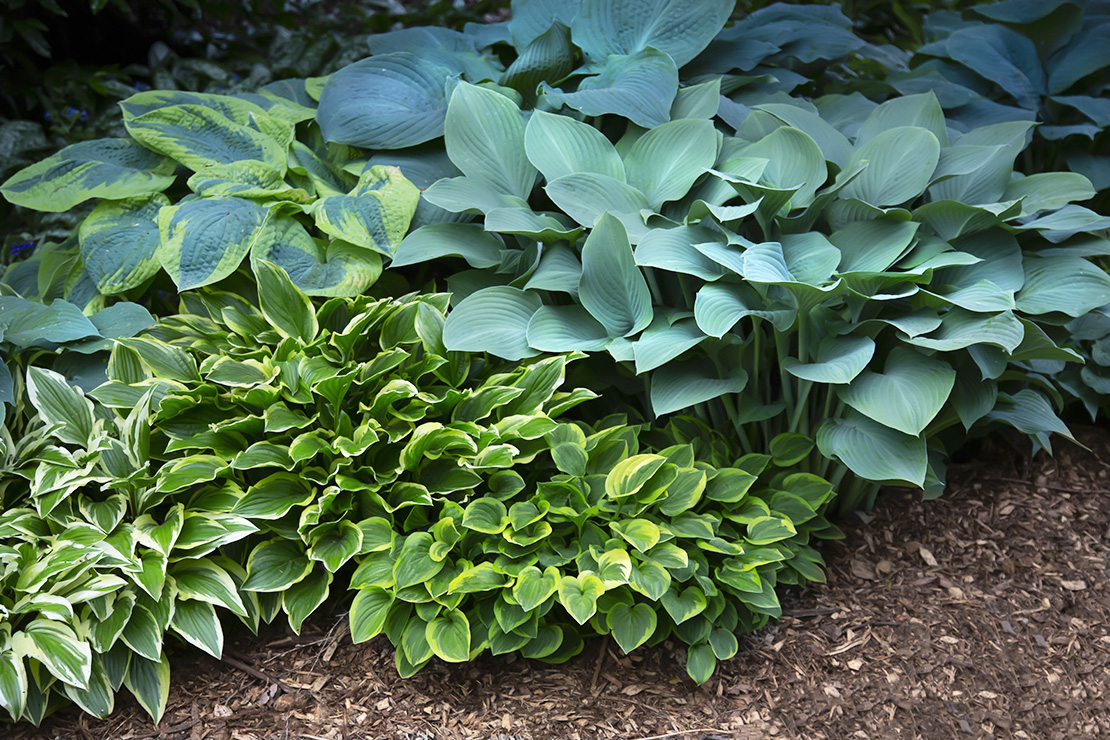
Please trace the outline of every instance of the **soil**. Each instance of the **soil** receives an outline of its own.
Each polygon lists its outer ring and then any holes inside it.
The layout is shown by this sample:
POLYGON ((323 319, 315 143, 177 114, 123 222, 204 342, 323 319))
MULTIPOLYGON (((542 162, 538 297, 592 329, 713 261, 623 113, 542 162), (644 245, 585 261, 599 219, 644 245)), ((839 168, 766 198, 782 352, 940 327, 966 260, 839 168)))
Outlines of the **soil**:
POLYGON ((1110 623, 1107 546, 1110 511, 1110 433, 1090 428, 1079 436, 1091 451, 1061 441, 1054 457, 1023 458, 999 443, 949 473, 950 489, 940 501, 924 502, 912 491, 888 490, 865 522, 845 525, 848 538, 827 548, 828 583, 784 598, 789 616, 741 641, 741 653, 700 688, 685 677, 682 647, 670 644, 624 656, 612 642, 599 640, 570 663, 555 666, 521 659, 486 658, 473 664, 432 666, 409 681, 398 678, 391 648, 382 638, 354 647, 343 631, 343 619, 319 623, 299 638, 273 632, 234 646, 223 661, 178 655, 166 717, 157 729, 124 691, 110 720, 97 721, 70 709, 48 718, 42 728, 0 727, 9 740, 141 740, 365 740, 381 738, 634 739, 754 740, 768 737, 813 740, 852 738, 1016 738, 1039 740, 1110 737, 1110 623))

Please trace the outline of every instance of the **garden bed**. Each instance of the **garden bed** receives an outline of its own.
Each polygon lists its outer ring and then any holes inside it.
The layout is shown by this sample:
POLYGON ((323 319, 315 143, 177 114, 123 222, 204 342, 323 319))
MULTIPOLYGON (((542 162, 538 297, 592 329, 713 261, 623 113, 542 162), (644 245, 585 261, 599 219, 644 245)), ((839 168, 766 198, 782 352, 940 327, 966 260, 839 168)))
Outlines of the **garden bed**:
POLYGON ((564 666, 486 657, 470 665, 435 664, 408 681, 397 678, 390 644, 383 638, 354 647, 339 621, 308 624, 299 639, 271 632, 227 650, 227 662, 178 652, 167 713, 158 729, 126 694, 111 719, 101 722, 70 709, 47 719, 42 728, 10 727, 12 740, 56 738, 222 740, 413 738, 807 738, 920 738, 981 737, 1047 739, 1099 736, 1110 713, 1110 592, 1107 587, 1107 528, 1110 517, 1110 433, 1090 428, 1078 435, 1091 452, 1063 442, 1055 456, 1023 460, 1006 445, 993 444, 953 470, 944 502, 922 503, 913 491, 887 491, 868 523, 846 526, 848 538, 826 549, 829 583, 785 599, 788 616, 742 641, 740 654, 699 689, 685 675, 677 648, 643 649, 626 658, 612 641, 597 642, 564 666))

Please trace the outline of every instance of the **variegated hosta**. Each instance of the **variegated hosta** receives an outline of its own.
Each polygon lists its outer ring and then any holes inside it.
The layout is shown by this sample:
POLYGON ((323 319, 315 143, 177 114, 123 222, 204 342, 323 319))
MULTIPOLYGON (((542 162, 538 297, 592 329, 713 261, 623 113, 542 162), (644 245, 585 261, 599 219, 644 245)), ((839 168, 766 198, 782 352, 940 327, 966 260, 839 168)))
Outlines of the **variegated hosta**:
POLYGON ((1086 258, 1110 251, 1104 235, 1110 220, 1073 203, 1094 195, 1089 180, 1075 173, 1014 174, 1031 123, 991 124, 960 135, 951 132, 932 93, 893 99, 873 110, 854 107, 854 98, 790 99, 754 107, 731 137, 720 134, 704 110, 645 131, 632 125, 615 145, 586 122, 538 111, 527 117, 505 95, 461 82, 450 99, 445 137, 448 154, 465 176, 435 183, 423 196, 442 208, 484 217, 479 223, 429 225, 413 231, 399 246, 393 266, 443 260, 455 304, 443 333, 447 347, 521 359, 545 352, 606 350, 628 370, 648 376, 651 404, 658 416, 693 407, 722 427, 731 427, 745 451, 767 450, 812 472, 857 476, 845 505, 857 506, 874 483, 897 482, 940 492, 946 455, 973 425, 1010 424, 1046 448, 1051 433, 1069 434, 1052 407, 1059 396, 1055 380, 1038 372, 1037 361, 1078 361, 1063 324, 1110 301, 1110 278, 1086 258), (545 180, 541 194, 523 186, 539 175, 545 180), (475 269, 453 274, 459 256, 475 269))
POLYGON ((349 147, 325 144, 313 119, 315 103, 303 81, 271 84, 258 93, 239 97, 172 91, 145 91, 120 103, 130 138, 81 142, 17 173, 0 187, 8 201, 36 210, 65 211, 92 199, 100 199, 74 235, 62 244, 40 249, 4 280, 10 284, 24 273, 24 295, 45 300, 60 295, 81 307, 104 305, 104 297, 147 290, 158 273, 165 271, 179 291, 216 283, 234 274, 249 255, 252 268, 261 260, 277 263, 310 295, 359 295, 379 277, 383 256, 389 256, 408 228, 417 204, 418 190, 394 168, 367 164, 364 156, 349 147))

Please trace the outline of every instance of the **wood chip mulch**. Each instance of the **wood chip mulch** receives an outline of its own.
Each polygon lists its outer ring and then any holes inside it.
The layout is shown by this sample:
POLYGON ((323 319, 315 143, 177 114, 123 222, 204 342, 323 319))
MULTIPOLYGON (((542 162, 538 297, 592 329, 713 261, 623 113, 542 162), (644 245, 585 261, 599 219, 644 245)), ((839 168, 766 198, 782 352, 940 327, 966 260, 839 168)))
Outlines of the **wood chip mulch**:
POLYGON ((791 615, 741 642, 741 653, 700 688, 684 676, 682 647, 673 644, 624 656, 612 642, 597 640, 573 661, 558 667, 521 659, 485 658, 472 665, 432 665, 411 680, 397 678, 391 648, 382 638, 354 647, 338 621, 327 621, 297 639, 274 631, 234 646, 224 663, 179 650, 166 717, 156 729, 124 692, 111 719, 98 721, 67 709, 47 719, 42 728, 0 726, 0 736, 16 740, 366 740, 382 738, 489 738, 497 740, 615 738, 716 740, 886 738, 1016 738, 1039 740, 1110 737, 1110 590, 1107 585, 1110 506, 1110 433, 1090 428, 1080 436, 1091 452, 1061 441, 1055 456, 1022 460, 997 443, 950 472, 950 490, 940 501, 924 502, 913 491, 887 491, 869 522, 845 525, 848 538, 825 549, 830 581, 783 600, 791 615))

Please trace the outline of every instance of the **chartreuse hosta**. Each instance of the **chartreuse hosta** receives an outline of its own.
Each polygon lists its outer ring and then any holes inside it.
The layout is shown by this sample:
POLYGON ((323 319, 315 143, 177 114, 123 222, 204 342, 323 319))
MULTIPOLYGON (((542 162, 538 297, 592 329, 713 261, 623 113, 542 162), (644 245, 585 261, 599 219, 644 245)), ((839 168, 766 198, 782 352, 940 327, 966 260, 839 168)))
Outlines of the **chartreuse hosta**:
POLYGON ((239 97, 171 91, 148 91, 120 103, 129 138, 96 140, 76 144, 15 174, 0 189, 9 202, 41 211, 65 211, 93 199, 99 200, 72 238, 52 249, 42 249, 5 279, 10 285, 22 273, 30 273, 29 294, 47 299, 60 295, 82 307, 103 305, 104 297, 147 291, 156 275, 165 271, 179 291, 216 283, 235 273, 248 256, 252 267, 265 260, 280 265, 309 295, 358 295, 377 279, 383 262, 407 230, 417 204, 418 191, 396 168, 366 165, 365 158, 349 147, 325 145, 312 118, 315 104, 301 80, 295 84, 276 83, 259 93, 239 97))
POLYGON ((279 267, 259 262, 260 307, 225 292, 186 293, 187 314, 167 318, 142 335, 117 340, 105 383, 86 394, 50 370, 28 370, 29 399, 38 413, 17 446, 6 440, 8 496, 0 525, 0 702, 13 717, 37 721, 65 696, 99 717, 111 711, 114 691, 124 684, 156 720, 165 707, 169 667, 162 647, 167 631, 218 657, 223 645, 222 614, 231 611, 251 628, 284 612, 294 631, 335 591, 356 590, 350 606, 351 633, 359 642, 384 631, 397 647, 397 667, 408 676, 434 657, 463 662, 487 650, 558 661, 576 654, 589 634, 610 634, 627 651, 674 636, 689 644, 687 670, 700 682, 737 649, 736 635, 781 614, 775 587, 824 579, 815 540, 840 534, 822 515, 833 488, 817 476, 773 468, 766 454, 733 459, 722 439, 694 420, 682 420, 642 441, 643 429, 615 416, 593 425, 561 421, 561 414, 595 394, 560 390, 568 355, 499 367, 478 356, 444 350, 442 335, 447 295, 422 295, 390 300, 332 298, 317 309, 279 267))
POLYGON ((631 124, 615 144, 587 122, 541 111, 523 114, 514 101, 496 91, 461 83, 453 91, 446 115, 445 149, 464 177, 436 182, 423 196, 440 207, 482 217, 478 223, 429 225, 413 231, 398 247, 393 266, 436 260, 473 267, 448 279, 455 296, 444 334, 447 349, 490 352, 510 360, 569 350, 606 351, 627 370, 643 376, 653 410, 660 416, 692 407, 720 428, 731 428, 746 452, 769 450, 780 462, 841 480, 848 470, 856 475, 844 505, 857 506, 882 482, 898 482, 937 492, 943 487, 945 453, 960 443, 972 427, 1007 423, 1048 448, 1050 433, 1069 434, 1053 410, 1058 384, 1038 363, 1079 361, 1063 324, 1110 302, 1110 278, 1086 257, 1107 253, 1107 220, 1074 203, 1095 194, 1087 178, 1073 173, 1016 174, 1013 162, 1026 145, 1030 122, 991 124, 960 135, 950 130, 932 93, 891 99, 855 122, 846 110, 853 99, 823 99, 821 108, 798 98, 754 107, 731 137, 720 132, 703 111, 646 130, 631 124))

